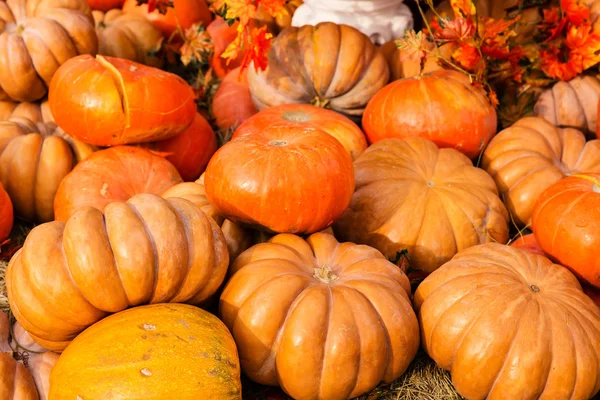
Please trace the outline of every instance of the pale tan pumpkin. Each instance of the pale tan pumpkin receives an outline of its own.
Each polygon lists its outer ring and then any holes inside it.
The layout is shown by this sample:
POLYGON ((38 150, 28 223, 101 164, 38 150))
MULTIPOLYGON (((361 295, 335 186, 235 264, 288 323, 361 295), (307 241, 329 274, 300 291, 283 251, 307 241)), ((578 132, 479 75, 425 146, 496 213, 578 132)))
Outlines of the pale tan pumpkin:
POLYGON ((39 400, 47 400, 50 390, 50 378, 51 372, 60 357, 59 354, 51 352, 45 352, 38 354, 29 354, 27 361, 27 367, 31 374, 35 383, 39 397, 39 400))
POLYGON ((593 140, 586 143, 585 137, 580 131, 571 128, 561 129, 538 117, 525 117, 496 135, 489 144, 483 155, 481 165, 494 179, 514 221, 520 226, 530 225, 534 204, 543 191, 566 176, 579 172, 600 172, 600 140, 593 140))
POLYGON ((9 101, 0 101, 0 121, 7 120, 14 117, 26 118, 34 122, 55 122, 50 111, 49 106, 47 101, 43 101, 42 103, 36 103, 24 102, 20 103, 9 101))
POLYGON ((24 365, 15 360, 10 352, 2 352, 0 355, 0 394, 3 400, 38 400, 39 398, 33 377, 24 365))
POLYGON ((350 205, 343 215, 334 225, 334 232, 343 240, 374 246, 390 259, 395 259, 399 251, 408 250, 412 267, 429 274, 446 262, 458 252, 472 246, 488 242, 507 243, 509 215, 498 195, 498 191, 492 178, 483 170, 475 167, 467 157, 455 149, 439 149, 432 142, 418 138, 405 139, 388 139, 378 142, 367 149, 354 163, 356 189, 350 205))

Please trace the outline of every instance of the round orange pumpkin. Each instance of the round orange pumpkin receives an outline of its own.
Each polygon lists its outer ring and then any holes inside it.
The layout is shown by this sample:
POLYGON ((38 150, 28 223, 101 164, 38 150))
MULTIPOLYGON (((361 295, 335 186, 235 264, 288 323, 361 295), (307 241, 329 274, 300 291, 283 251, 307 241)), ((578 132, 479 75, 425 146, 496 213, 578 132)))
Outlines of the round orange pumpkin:
POLYGON ((451 70, 442 70, 420 76, 402 79, 391 83, 376 94, 367 105, 362 121, 364 131, 371 144, 387 138, 400 138, 419 137, 433 141, 439 147, 457 149, 472 159, 477 157, 496 133, 497 123, 496 112, 483 91, 472 86, 467 76, 459 72, 451 70))
POLYGON ((26 118, 34 122, 54 122, 47 101, 41 103, 31 103, 27 102, 19 103, 8 101, 0 101, 0 121, 8 120, 14 117, 26 118))
POLYGON ((196 107, 194 91, 183 79, 174 74, 123 59, 99 56, 93 57, 86 55, 73 58, 61 66, 53 78, 49 91, 49 105, 56 122, 67 133, 77 139, 100 146, 110 146, 122 144, 150 142, 169 138, 181 132, 191 124, 196 114, 196 107))
POLYGON ((600 389, 600 310, 583 292, 576 278, 564 267, 554 264, 545 257, 500 244, 490 243, 464 250, 423 281, 416 291, 414 301, 419 317, 423 347, 436 364, 451 372, 453 384, 459 394, 468 399, 550 399, 554 400, 589 399, 600 389))
POLYGON ((17 101, 32 101, 40 99, 45 96, 54 74, 61 65, 71 58, 81 54, 96 54, 98 44, 90 9, 85 0, 10 0, 0 2, 0 99, 7 97, 17 101))
POLYGON ((541 118, 535 117, 527 117, 520 120, 494 137, 483 154, 481 165, 494 179, 510 212, 515 223, 520 226, 530 225, 534 204, 543 191, 556 182, 567 176, 581 171, 600 172, 600 140, 594 140, 586 143, 585 136, 580 132, 571 128, 563 129, 557 128, 541 118))
POLYGON ((51 375, 50 400, 69 399, 108 399, 117 397, 129 399, 171 399, 184 400, 203 399, 210 400, 242 400, 239 361, 235 342, 224 324, 213 315, 198 308, 182 304, 157 304, 148 306, 136 307, 113 315, 95 324, 78 336, 62 354, 51 375))
POLYGON ((275 125, 267 125, 255 131, 242 135, 226 144, 217 151, 209 163, 205 173, 206 196, 217 212, 230 220, 277 233, 312 233, 324 229, 340 216, 349 204, 354 188, 354 180, 351 157, 339 141, 324 130, 297 124, 286 124, 285 129, 280 129, 275 125))
POLYGON ((162 14, 156 9, 148 13, 148 4, 144 4, 138 5, 137 0, 125 0, 123 7, 124 13, 135 13, 145 17, 149 20, 162 32, 164 37, 168 40, 173 34, 177 34, 178 25, 184 30, 189 28, 195 23, 201 22, 206 28, 212 20, 212 14, 210 11, 206 0, 173 0, 172 7, 168 7, 165 14, 162 14))
POLYGON ((273 131, 277 130, 298 129, 303 129, 307 131, 316 130, 321 130, 331 135, 339 141, 354 160, 367 149, 366 138, 358 126, 349 119, 335 112, 306 104, 290 104, 271 107, 262 111, 251 117, 238 128, 233 135, 232 139, 256 133, 265 130, 273 131))
POLYGON ((332 235, 318 232, 305 240, 298 236, 287 234, 277 235, 266 243, 256 245, 241 254, 231 267, 233 274, 221 296, 219 314, 236 340, 244 373, 253 380, 264 385, 279 385, 294 399, 325 399, 330 400, 354 398, 375 388, 381 381, 390 382, 402 375, 415 356, 419 346, 419 328, 410 301, 410 283, 405 274, 375 249, 350 243, 338 243, 332 235))
POLYGON ((532 219, 532 229, 543 251, 573 272, 579 277, 594 287, 600 288, 600 173, 586 173, 573 175, 557 182, 544 191, 539 197, 534 208, 532 219))
POLYGON ((212 112, 215 119, 215 123, 223 133, 235 130, 238 126, 250 117, 258 112, 252 100, 248 85, 247 70, 241 71, 241 66, 229 72, 221 82, 212 99, 212 112))
POLYGON ((237 21, 231 26, 221 17, 216 17, 207 27, 206 31, 210 37, 214 46, 210 64, 216 76, 223 79, 230 71, 242 65, 246 50, 242 50, 236 59, 228 61, 221 56, 232 41, 233 42, 236 38, 238 33, 237 29, 239 25, 237 21))
POLYGON ((497 189, 491 177, 484 171, 473 166, 470 160, 456 149, 438 149, 433 142, 418 138, 405 139, 390 139, 379 142, 369 147, 354 163, 356 189, 350 206, 334 226, 335 233, 343 240, 374 246, 391 260, 399 253, 407 249, 411 260, 411 267, 428 274, 453 257, 457 252, 472 246, 492 241, 507 243, 509 214, 498 196, 497 189))
POLYGON ((173 165, 167 160, 144 149, 127 146, 118 146, 97 152, 87 159, 76 166, 61 182, 54 201, 55 220, 65 222, 81 207, 94 207, 102 212, 109 203, 116 201, 126 201, 133 196, 141 193, 162 194, 165 190, 182 181, 181 177, 173 165))
POLYGON ((120 9, 125 1, 123 0, 87 0, 87 4, 89 5, 92 10, 98 10, 104 12, 114 9, 120 9))
POLYGON ((512 248, 513 247, 520 248, 539 255, 545 256, 544 252, 537 241, 534 234, 528 234, 526 235, 520 236, 510 244, 512 248))
POLYGON ((225 278, 229 260, 224 237, 216 223, 188 200, 175 198, 166 200, 151 194, 139 194, 125 202, 114 202, 106 206, 103 213, 92 207, 83 207, 77 210, 67 222, 56 221, 36 226, 30 233, 23 246, 12 258, 6 271, 6 284, 11 310, 19 322, 39 344, 53 351, 62 351, 71 340, 86 328, 107 315, 135 306, 144 304, 173 302, 200 304, 214 294, 225 278))
POLYGON ((315 26, 289 27, 282 31, 273 41, 268 56, 268 65, 266 71, 257 71, 252 67, 248 69, 249 86, 254 100, 259 110, 276 105, 306 103, 332 109, 346 115, 361 117, 367 103, 376 92, 387 84, 389 77, 389 69, 383 54, 366 35, 352 27, 324 21, 315 26))

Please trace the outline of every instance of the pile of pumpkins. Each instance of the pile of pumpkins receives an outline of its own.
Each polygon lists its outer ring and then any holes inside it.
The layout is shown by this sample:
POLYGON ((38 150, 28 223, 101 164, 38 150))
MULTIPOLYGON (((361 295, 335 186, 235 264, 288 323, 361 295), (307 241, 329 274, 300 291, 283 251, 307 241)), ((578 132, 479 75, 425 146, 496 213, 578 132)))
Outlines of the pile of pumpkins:
MULTIPOLYGON (((331 23, 283 29, 273 43, 266 71, 241 70, 216 58, 224 77, 212 104, 217 127, 232 132, 231 140, 218 149, 214 131, 197 109, 194 91, 182 78, 157 68, 146 48, 132 40, 130 53, 97 55, 97 34, 86 31, 91 14, 83 0, 10 0, 0 3, 0 16, 17 26, 0 34, 0 51, 29 51, 29 57, 1 58, 0 89, 9 100, 0 104, 0 234, 8 237, 15 215, 38 224, 9 263, 5 277, 10 307, 17 322, 10 330, 6 316, 0 314, 0 393, 14 393, 14 399, 242 399, 241 372, 259 384, 278 386, 295 399, 348 399, 403 376, 421 346, 439 366, 451 372, 456 390, 467 399, 589 399, 600 391, 600 140, 596 139, 598 103, 585 105, 585 130, 540 117, 526 117, 497 134, 497 115, 484 94, 459 73, 433 64, 425 76, 393 77, 398 51, 377 48, 364 34, 348 26, 331 23), (530 227, 534 233, 511 240, 511 231, 530 227), (401 268, 396 261, 407 252, 411 269, 401 268), (51 42, 52 35, 63 35, 64 41, 51 42)), ((170 35, 168 27, 149 18, 153 28, 170 35)))

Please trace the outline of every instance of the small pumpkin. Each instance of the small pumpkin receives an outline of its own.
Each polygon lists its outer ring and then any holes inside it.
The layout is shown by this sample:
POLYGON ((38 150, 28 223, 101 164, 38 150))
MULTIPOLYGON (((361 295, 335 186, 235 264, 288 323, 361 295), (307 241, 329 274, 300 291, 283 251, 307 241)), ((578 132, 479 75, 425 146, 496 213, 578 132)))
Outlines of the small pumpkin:
POLYGON ((72 339, 89 326, 108 315, 131 307, 145 304, 173 302, 200 304, 214 294, 225 278, 229 259, 224 237, 216 223, 188 200, 175 198, 166 200, 151 194, 139 194, 125 202, 114 202, 106 206, 103 213, 92 207, 83 207, 77 210, 67 222, 56 221, 36 226, 29 234, 22 248, 12 258, 6 271, 6 284, 11 309, 17 320, 41 346, 54 351, 62 351, 72 339))
POLYGON ((599 255, 600 243, 600 173, 580 173, 565 178, 548 187, 539 197, 535 205, 532 217, 532 229, 540 246, 549 256, 568 268, 580 278, 596 288, 600 288, 600 259, 599 255))
MULTIPOLYGON (((381 49, 386 58, 390 71, 390 81, 395 81, 401 79, 412 77, 422 74, 438 71, 443 69, 440 58, 434 52, 426 54, 425 62, 422 69, 420 63, 408 58, 404 60, 402 58, 406 51, 398 48, 395 41, 391 41, 384 44, 381 49)), ((449 60, 453 53, 457 49, 453 43, 447 43, 439 46, 442 56, 449 60)))
POLYGON ((100 146, 112 146, 121 144, 151 142, 169 138, 181 132, 193 122, 196 112, 196 107, 194 91, 183 79, 174 74, 120 58, 84 55, 71 59, 61 66, 53 78, 49 91, 49 105, 57 124, 70 135, 84 142, 100 146))
POLYGON ((123 0, 87 0, 88 4, 92 10, 98 10, 103 12, 107 12, 113 9, 120 9, 125 1, 123 0))
POLYGON ((481 166, 494 178, 512 218, 519 227, 529 225, 535 203, 543 191, 566 176, 582 171, 600 172, 600 140, 594 140, 586 143, 585 135, 572 128, 561 129, 538 117, 524 117, 495 136, 483 154, 481 166))
POLYGON ((158 304, 136 307, 110 316, 95 324, 78 336, 62 354, 51 375, 49 400, 70 399, 109 399, 116 395, 130 399, 176 399, 181 400, 204 399, 225 400, 242 399, 239 361, 235 343, 230 333, 219 319, 206 311, 185 304, 158 304))
POLYGON ((53 204, 56 193, 62 180, 75 166, 79 162, 90 156, 95 151, 94 147, 75 140, 68 136, 53 123, 36 123, 24 118, 12 118, 7 121, 0 121, 0 181, 11 199, 14 207, 15 214, 29 221, 42 222, 52 221, 54 217, 53 204))
POLYGON ((213 54, 211 58, 210 64, 216 76, 223 79, 228 73, 238 67, 240 67, 244 58, 246 51, 242 50, 234 60, 228 60, 221 57, 230 43, 232 43, 236 38, 238 34, 237 29, 239 25, 238 21, 234 22, 231 26, 221 17, 217 17, 207 26, 206 31, 210 37, 213 43, 213 54))
POLYGON ((141 193, 162 194, 165 190, 182 181, 181 177, 173 165, 163 158, 145 149, 128 146, 118 146, 99 151, 78 165, 63 179, 58 188, 54 202, 55 220, 65 222, 81 207, 94 207, 102 212, 110 202, 121 201, 126 201, 133 196, 141 193))
POLYGON ((357 125, 349 119, 335 112, 306 104, 287 104, 268 108, 251 117, 236 130, 232 137, 234 139, 265 130, 273 131, 278 130, 299 130, 303 129, 307 131, 316 130, 321 130, 331 135, 339 141, 354 160, 367 149, 367 142, 363 133, 357 125))
POLYGON ((496 112, 483 91, 471 85, 467 76, 454 70, 442 70, 416 77, 402 79, 391 83, 381 90, 369 101, 362 119, 363 129, 370 143, 375 143, 381 140, 391 138, 405 139, 411 137, 419 137, 433 141, 439 147, 457 149, 472 159, 477 157, 496 133, 497 123, 496 112))
POLYGON ((600 388, 600 309, 584 294, 578 281, 566 268, 553 263, 545 257, 523 250, 495 243, 489 243, 464 250, 422 282, 416 291, 414 301, 419 317, 423 347, 437 365, 451 372, 453 385, 460 395, 468 399, 547 399, 560 400, 592 398, 600 388))
MULTIPOLYGON (((324 130, 300 124, 286 123, 285 129, 279 129, 276 124, 268 125, 233 139, 218 150, 209 163, 205 173, 206 197, 216 212, 233 221, 270 232, 311 233, 325 229, 337 219, 349 204, 354 187, 354 180, 351 157, 340 142, 324 130)), ((262 118, 259 113, 252 118, 262 118)), ((249 119, 245 124, 253 123, 249 119)))
POLYGON ((160 67, 163 63, 161 58, 156 55, 162 44, 163 38, 162 33, 146 18, 137 14, 130 13, 125 14, 119 9, 112 9, 106 12, 99 11, 93 11, 93 15, 97 32, 99 45, 98 54, 125 59, 155 67, 160 67))
POLYGON ((406 140, 390 139, 381 141, 369 147, 354 163, 356 190, 348 208, 334 226, 334 231, 342 240, 369 245, 377 249, 390 259, 394 259, 404 250, 408 250, 412 268, 429 274, 449 260, 458 252, 472 246, 492 241, 506 244, 509 231, 508 227, 509 215, 498 195, 498 191, 491 177, 484 171, 474 166, 468 158, 455 149, 438 149, 434 143, 420 138, 411 138, 406 140))
POLYGON ((389 77, 389 69, 383 53, 377 48, 365 34, 350 26, 324 22, 315 26, 289 27, 282 31, 273 41, 268 56, 268 65, 265 71, 257 71, 252 67, 248 69, 248 82, 255 104, 259 110, 276 105, 306 103, 332 109, 343 114, 359 117, 363 114, 366 104, 376 92, 387 84, 389 77))
POLYGON ((2 185, 0 183, 0 243, 4 242, 9 236, 11 232, 13 225, 14 221, 13 206, 10 197, 2 185))
POLYGON ((221 295, 219 315, 236 340, 244 373, 253 380, 263 385, 279 385, 294 399, 324 399, 331 400, 353 398, 374 389, 381 381, 390 382, 402 375, 416 354, 419 346, 419 328, 410 301, 410 283, 405 274, 375 249, 350 243, 338 243, 332 235, 318 232, 305 240, 298 236, 289 234, 277 235, 266 243, 255 245, 240 255, 231 267, 233 274, 221 295))
POLYGON ((596 77, 590 76, 579 76, 567 82, 560 81, 556 83, 550 88, 541 93, 534 107, 535 114, 547 120, 555 126, 574 128, 587 133, 595 138, 596 136, 598 120, 598 104, 600 100, 600 82, 596 77))
POLYGON ((27 359, 27 367, 31 374, 35 383, 37 391, 39 396, 39 400, 48 400, 50 389, 50 380, 51 372, 59 359, 59 354, 51 352, 45 352, 38 354, 32 354, 30 353, 27 359))
POLYGON ((69 59, 80 54, 96 54, 98 44, 90 9, 85 0, 11 0, 0 2, 0 99, 7 97, 16 101, 35 101, 45 96, 53 76, 59 67, 69 59))
POLYGON ((10 400, 38 400, 39 398, 33 378, 25 366, 15 360, 10 352, 0 352, 0 375, 2 378, 0 381, 0 393, 2 393, 3 399, 10 400))
POLYGON ((20 103, 8 101, 0 101, 0 121, 7 120, 14 117, 26 118, 34 122, 54 122, 47 101, 41 103, 32 103, 26 102, 20 103))
POLYGON ((534 234, 531 233, 526 235, 520 236, 510 244, 512 248, 513 247, 520 248, 531 252, 537 254, 544 256, 546 255, 540 246, 536 239, 534 234))
POLYGON ((225 75, 213 97, 212 102, 212 112, 215 119, 215 123, 221 131, 225 133, 234 130, 242 123, 250 117, 258 112, 252 100, 252 96, 248 87, 247 70, 241 70, 241 67, 237 67, 229 72, 225 75))

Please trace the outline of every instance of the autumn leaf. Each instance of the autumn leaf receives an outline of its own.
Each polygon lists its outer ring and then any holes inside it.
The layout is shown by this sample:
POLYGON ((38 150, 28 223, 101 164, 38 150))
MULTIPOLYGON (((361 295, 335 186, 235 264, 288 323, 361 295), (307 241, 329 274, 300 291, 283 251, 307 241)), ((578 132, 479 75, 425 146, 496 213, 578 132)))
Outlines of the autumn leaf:
POLYGON ((246 38, 245 43, 248 47, 242 62, 242 70, 248 67, 252 62, 256 72, 266 69, 268 62, 268 58, 267 56, 269 49, 270 51, 272 34, 268 33, 266 25, 259 28, 252 27, 254 28, 248 29, 249 33, 246 38))
POLYGON ((578 26, 583 24, 590 19, 590 8, 583 4, 582 4, 581 0, 561 0, 561 7, 570 23, 578 26))
POLYGON ((460 17, 458 17, 453 20, 441 20, 438 26, 440 28, 435 33, 436 39, 440 39, 446 41, 457 41, 455 42, 465 41, 473 36, 475 32, 475 25, 471 19, 467 19, 460 17))
POLYGON ((472 72, 474 71, 481 60, 481 56, 478 50, 474 45, 467 43, 461 43, 458 49, 453 53, 452 57, 460 64, 462 68, 472 72))
POLYGON ((161 14, 166 14, 166 11, 167 13, 169 7, 173 7, 173 0, 149 0, 147 1, 148 7, 148 12, 152 12, 156 10, 161 14))
POLYGON ((422 31, 416 34, 414 30, 406 31, 404 38, 397 40, 396 43, 397 47, 401 50, 400 55, 400 60, 403 61, 410 60, 419 64, 426 56, 428 51, 432 50, 434 48, 434 44, 428 40, 422 31))
POLYGON ((256 0, 257 10, 259 6, 263 9, 262 10, 270 15, 275 18, 281 17, 285 10, 284 6, 285 6, 288 0, 256 0))
POLYGON ((542 22, 538 25, 538 29, 543 33, 547 33, 548 37, 546 38, 545 42, 549 42, 559 37, 563 32, 568 21, 567 18, 561 18, 559 9, 555 7, 543 10, 543 18, 542 22))
POLYGON ((476 14, 476 8, 471 0, 450 0, 451 5, 455 14, 457 18, 462 17, 467 17, 476 14))
POLYGON ((257 8, 253 0, 226 0, 227 10, 226 19, 239 19, 240 23, 240 28, 244 28, 248 24, 250 20, 256 17, 257 8))
POLYGON ((211 39, 201 22, 193 24, 190 28, 185 30, 184 38, 184 42, 180 49, 181 59, 182 63, 186 66, 190 64, 193 61, 207 63, 214 50, 214 46, 211 39))
POLYGON ((481 36, 483 40, 495 38, 499 36, 512 36, 510 32, 515 33, 510 28, 520 20, 520 15, 513 19, 507 20, 504 19, 496 20, 492 18, 481 18, 480 25, 483 31, 481 36))

